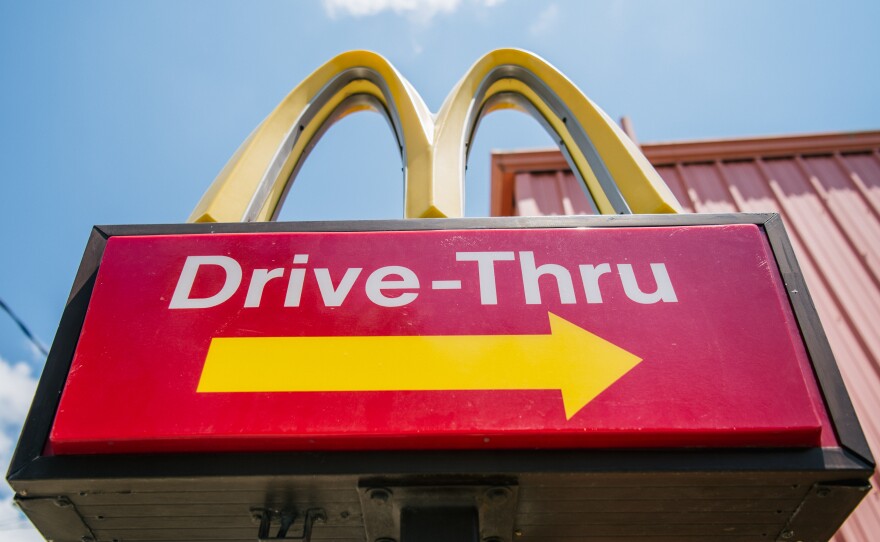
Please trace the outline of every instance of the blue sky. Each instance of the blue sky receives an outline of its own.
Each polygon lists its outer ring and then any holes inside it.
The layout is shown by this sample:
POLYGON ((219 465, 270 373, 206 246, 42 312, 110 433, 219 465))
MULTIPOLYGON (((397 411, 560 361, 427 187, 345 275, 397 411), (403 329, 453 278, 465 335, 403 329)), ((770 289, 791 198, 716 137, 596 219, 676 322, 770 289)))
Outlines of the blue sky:
MULTIPOLYGON (((305 76, 334 55, 349 49, 372 49, 388 57, 435 111, 466 69, 488 50, 508 46, 530 49, 558 67, 613 118, 629 115, 642 142, 812 132, 880 129, 880 39, 876 31, 879 2, 656 1, 392 0, 260 1, 53 2, 0 0, 0 295, 46 344, 51 341, 92 224, 183 222, 207 186, 250 131, 305 76)), ((380 115, 362 114, 344 120, 325 136, 305 165, 281 215, 289 220, 401 217, 402 203, 400 164, 391 134, 380 115)), ((0 314, 0 462, 4 470, 43 360, 5 314, 0 314)), ((469 164, 467 213, 477 217, 488 212, 488 155, 490 150, 553 145, 535 122, 514 112, 491 115, 481 126, 469 164)), ((0 542, 32 538, 8 507, 9 491, 0 483, 0 542)))

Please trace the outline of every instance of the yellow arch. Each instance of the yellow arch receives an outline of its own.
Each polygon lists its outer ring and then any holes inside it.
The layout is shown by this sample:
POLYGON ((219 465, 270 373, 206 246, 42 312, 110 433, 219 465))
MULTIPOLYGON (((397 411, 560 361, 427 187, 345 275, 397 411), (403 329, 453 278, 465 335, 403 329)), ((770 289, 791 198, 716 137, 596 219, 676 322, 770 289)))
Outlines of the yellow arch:
MULTIPOLYGON (((489 53, 475 63, 448 96, 437 116, 435 131, 433 178, 462 184, 467 150, 481 116, 493 108, 493 101, 500 97, 505 105, 525 109, 559 137, 557 141, 570 160, 573 171, 584 181, 599 211, 604 214, 635 213, 680 213, 680 206, 672 193, 641 152, 604 112, 591 101, 569 80, 551 65, 534 54, 519 49, 500 49, 489 53)), ((461 187, 443 193, 461 194, 461 187)))
POLYGON ((385 115, 394 130, 404 156, 406 216, 445 216, 435 207, 431 179, 433 123, 431 115, 420 96, 386 59, 375 53, 364 51, 351 51, 339 55, 322 66, 304 80, 276 107, 239 148, 206 192, 189 218, 193 222, 222 222, 263 221, 272 219, 285 193, 288 183, 320 136, 332 122, 352 112, 368 108, 377 110, 385 115))

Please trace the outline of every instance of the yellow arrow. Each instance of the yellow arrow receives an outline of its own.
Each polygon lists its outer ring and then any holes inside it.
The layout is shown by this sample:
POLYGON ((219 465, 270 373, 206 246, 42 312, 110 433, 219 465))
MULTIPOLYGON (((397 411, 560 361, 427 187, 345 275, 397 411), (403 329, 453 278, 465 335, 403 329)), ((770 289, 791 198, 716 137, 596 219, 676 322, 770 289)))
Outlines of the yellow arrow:
POLYGON ((567 419, 638 364, 641 358, 549 312, 551 335, 408 336, 274 337, 212 338, 197 392, 317 392, 483 390, 534 390, 557 389, 561 391, 567 419))

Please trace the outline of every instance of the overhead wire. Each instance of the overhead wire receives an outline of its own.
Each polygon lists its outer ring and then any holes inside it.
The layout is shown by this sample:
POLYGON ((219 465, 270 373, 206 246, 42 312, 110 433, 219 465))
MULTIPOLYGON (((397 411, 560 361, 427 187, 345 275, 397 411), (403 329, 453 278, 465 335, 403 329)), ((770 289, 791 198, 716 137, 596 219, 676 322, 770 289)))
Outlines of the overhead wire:
POLYGON ((36 337, 30 330, 26 324, 18 317, 4 301, 0 297, 0 309, 3 309, 12 319, 17 325, 22 332, 28 339, 41 353, 44 357, 48 355, 48 351, 44 345, 36 337))

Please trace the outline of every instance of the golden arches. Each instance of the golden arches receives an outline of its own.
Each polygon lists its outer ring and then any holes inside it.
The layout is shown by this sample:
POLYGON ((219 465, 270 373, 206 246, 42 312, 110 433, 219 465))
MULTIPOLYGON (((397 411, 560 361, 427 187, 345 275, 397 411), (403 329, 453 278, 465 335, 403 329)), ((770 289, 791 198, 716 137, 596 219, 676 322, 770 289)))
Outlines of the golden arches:
POLYGON ((606 214, 679 212, 678 202, 638 149, 607 116, 556 69, 532 53, 514 49, 500 49, 487 54, 472 67, 447 97, 435 120, 416 91, 381 55, 356 50, 339 55, 311 74, 286 97, 241 146, 199 202, 189 221, 254 221, 271 220, 305 157, 326 129, 339 118, 362 109, 375 109, 387 117, 399 143, 405 168, 405 217, 457 217, 463 214, 463 186, 467 149, 482 115, 498 107, 516 107, 529 113, 556 136, 575 173, 583 180, 599 211, 606 214))

